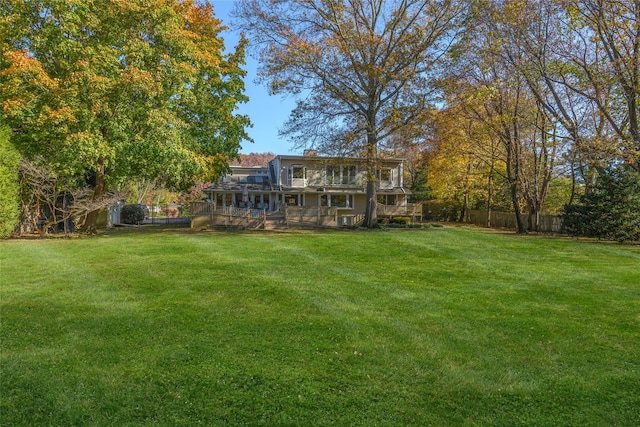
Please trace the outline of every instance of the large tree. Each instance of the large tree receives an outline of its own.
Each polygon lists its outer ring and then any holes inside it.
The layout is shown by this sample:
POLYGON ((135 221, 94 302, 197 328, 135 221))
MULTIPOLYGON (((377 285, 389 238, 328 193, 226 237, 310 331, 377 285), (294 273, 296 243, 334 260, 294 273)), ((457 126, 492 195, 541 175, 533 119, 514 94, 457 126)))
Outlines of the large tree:
POLYGON ((558 129, 573 141, 576 154, 594 169, 605 171, 613 156, 640 167, 639 101, 640 97, 640 1, 598 0, 533 0, 526 2, 514 0, 488 1, 485 10, 489 10, 492 33, 502 53, 502 60, 511 64, 524 79, 541 106, 553 121, 557 122, 558 129))
POLYGON ((560 55, 566 59, 567 67, 575 67, 582 78, 577 85, 562 81, 568 88, 596 105, 601 115, 605 120, 612 133, 624 149, 622 158, 640 172, 640 0, 556 0, 566 6, 566 18, 563 22, 571 37, 565 37, 565 46, 560 55), (603 91, 612 95, 607 97, 600 96, 603 91))
POLYGON ((623 160, 638 168, 640 164, 638 138, 638 98, 640 94, 640 1, 622 2, 614 0, 574 1, 563 0, 522 2, 515 0, 487 1, 481 27, 482 35, 493 40, 497 61, 503 63, 526 84, 526 89, 536 101, 537 107, 535 126, 538 130, 524 151, 529 157, 523 157, 522 187, 531 214, 537 218, 544 202, 558 154, 565 151, 571 161, 572 171, 579 170, 588 187, 594 186, 598 174, 603 174, 610 165, 623 160))
MULTIPOLYGON (((57 173, 71 182, 90 181, 94 188, 94 198, 101 198, 110 185, 119 185, 130 178, 157 178, 169 186, 186 187, 195 179, 210 179, 226 169, 230 159, 236 157, 241 141, 248 138, 244 128, 249 125, 248 118, 235 113, 236 105, 247 100, 244 94, 244 39, 234 51, 226 55, 220 32, 224 29, 209 3, 190 0, 79 1, 75 0, 7 0, 0 3, 2 56, 0 60, 0 99, 5 122, 13 129, 12 142, 27 159, 42 156, 57 173)), ((94 228, 97 215, 93 213, 87 220, 89 228, 94 228)))
POLYGON ((316 0, 291 1, 269 0, 244 0, 239 3, 236 12, 243 28, 258 47, 263 66, 261 72, 272 92, 302 95, 283 132, 301 147, 314 148, 326 153, 363 156, 367 165, 367 205, 365 226, 376 227, 376 169, 379 150, 399 132, 409 138, 414 128, 416 137, 434 99, 433 77, 443 56, 456 41, 463 28, 470 2, 451 0, 316 0))

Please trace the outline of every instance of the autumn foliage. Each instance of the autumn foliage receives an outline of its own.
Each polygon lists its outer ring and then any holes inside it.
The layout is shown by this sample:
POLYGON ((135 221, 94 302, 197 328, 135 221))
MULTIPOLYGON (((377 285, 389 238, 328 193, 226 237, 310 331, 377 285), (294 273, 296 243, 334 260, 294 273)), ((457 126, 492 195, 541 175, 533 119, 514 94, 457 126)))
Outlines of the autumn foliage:
POLYGON ((248 118, 235 112, 237 105, 248 100, 244 95, 244 39, 234 51, 227 54, 220 34, 224 28, 210 4, 190 0, 78 1, 70 0, 44 0, 36 1, 8 0, 0 5, 3 32, 0 65, 0 99, 3 117, 12 130, 12 142, 27 159, 39 156, 47 161, 48 166, 71 183, 83 185, 87 175, 97 197, 134 179, 154 179, 172 188, 188 188, 195 179, 211 179, 226 171, 229 160, 235 158, 242 140, 248 139, 244 128, 250 124, 248 118))

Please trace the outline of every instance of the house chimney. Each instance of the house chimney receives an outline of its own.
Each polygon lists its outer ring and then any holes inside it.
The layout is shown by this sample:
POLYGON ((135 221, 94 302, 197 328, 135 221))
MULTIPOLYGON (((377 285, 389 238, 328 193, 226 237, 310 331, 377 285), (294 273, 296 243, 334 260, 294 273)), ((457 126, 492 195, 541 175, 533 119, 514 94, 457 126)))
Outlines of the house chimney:
POLYGON ((317 150, 310 149, 306 149, 303 151, 303 155, 307 157, 314 157, 318 155, 318 154, 317 150))

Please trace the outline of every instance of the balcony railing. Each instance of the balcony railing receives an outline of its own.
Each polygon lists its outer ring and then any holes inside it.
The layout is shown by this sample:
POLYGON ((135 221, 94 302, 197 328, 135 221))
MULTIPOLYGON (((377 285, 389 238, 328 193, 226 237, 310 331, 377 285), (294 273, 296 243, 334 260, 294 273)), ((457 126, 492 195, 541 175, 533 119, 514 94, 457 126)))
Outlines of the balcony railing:
POLYGON ((263 217, 267 214, 264 209, 254 209, 235 207, 218 207, 213 203, 196 202, 191 204, 191 216, 195 216, 210 215, 214 214, 219 215, 225 215, 235 217, 263 217))

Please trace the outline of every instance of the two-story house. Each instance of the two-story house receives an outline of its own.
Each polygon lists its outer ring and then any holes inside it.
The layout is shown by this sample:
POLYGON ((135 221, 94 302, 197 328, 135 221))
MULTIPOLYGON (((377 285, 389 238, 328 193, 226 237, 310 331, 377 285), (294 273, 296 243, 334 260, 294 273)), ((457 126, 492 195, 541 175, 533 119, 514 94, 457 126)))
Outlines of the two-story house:
MULTIPOLYGON (((208 200, 214 206, 208 210, 222 215, 255 217, 285 215, 290 222, 295 218, 308 218, 299 222, 309 222, 309 218, 318 217, 318 224, 331 226, 354 225, 364 217, 368 201, 366 195, 367 169, 363 159, 318 156, 313 152, 306 151, 304 155, 279 155, 270 160, 266 167, 231 166, 232 173, 222 178, 215 184, 205 189, 208 200), (320 215, 333 218, 320 221, 320 215)), ((377 174, 377 211, 379 216, 400 215, 417 216, 416 207, 407 203, 409 192, 404 186, 403 177, 404 159, 380 159, 377 174)))

